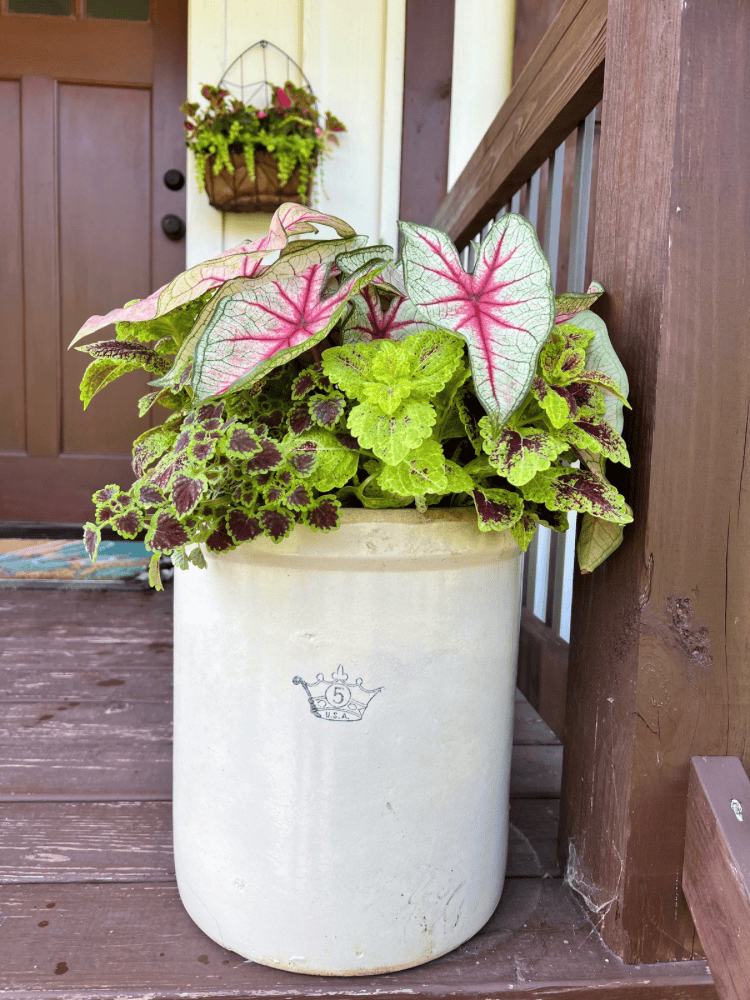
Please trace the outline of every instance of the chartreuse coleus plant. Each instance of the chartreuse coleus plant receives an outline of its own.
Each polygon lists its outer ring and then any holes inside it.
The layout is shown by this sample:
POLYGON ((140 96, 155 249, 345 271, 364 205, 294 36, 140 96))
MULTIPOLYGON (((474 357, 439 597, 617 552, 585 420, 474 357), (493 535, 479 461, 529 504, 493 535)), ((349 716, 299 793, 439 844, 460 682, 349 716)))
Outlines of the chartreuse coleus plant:
POLYGON ((298 205, 284 205, 275 214, 267 238, 239 246, 180 275, 148 298, 86 321, 73 343, 114 322, 116 339, 78 347, 94 356, 80 387, 85 405, 104 384, 137 367, 156 375, 139 408, 143 415, 156 403, 172 411, 164 422, 147 430, 134 442, 132 486, 107 485, 95 494, 96 518, 85 526, 85 545, 94 559, 103 526, 131 539, 145 530, 146 545, 153 553, 150 578, 157 587, 159 555, 168 553, 179 568, 205 564, 202 548, 217 554, 264 535, 279 543, 300 523, 323 533, 338 527, 341 507, 390 508, 475 507, 479 531, 509 530, 523 550, 539 524, 565 532, 570 510, 584 514, 577 552, 582 570, 591 571, 618 545, 632 512, 606 477, 606 461, 630 463, 621 432, 628 382, 601 320, 589 308, 604 289, 595 282, 586 294, 553 296, 549 268, 531 225, 518 215, 504 215, 476 249, 476 266, 467 274, 450 239, 433 228, 402 223, 403 251, 398 262, 389 246, 372 246, 341 220, 298 205), (336 239, 320 239, 317 225, 333 227, 336 239))

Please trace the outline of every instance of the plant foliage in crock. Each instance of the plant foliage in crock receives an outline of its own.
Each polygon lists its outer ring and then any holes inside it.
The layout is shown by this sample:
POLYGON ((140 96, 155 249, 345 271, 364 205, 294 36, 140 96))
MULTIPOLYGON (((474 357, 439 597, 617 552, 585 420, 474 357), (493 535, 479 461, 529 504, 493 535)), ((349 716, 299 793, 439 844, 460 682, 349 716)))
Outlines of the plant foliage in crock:
POLYGON ((316 163, 338 143, 338 134, 347 129, 331 112, 326 112, 322 122, 315 106, 318 99, 307 90, 287 81, 283 87, 272 86, 273 97, 270 105, 260 109, 231 98, 227 90, 208 85, 202 85, 201 95, 209 104, 202 110, 200 104, 186 101, 180 109, 185 116, 186 146, 194 151, 199 189, 203 190, 209 158, 213 157, 213 172, 218 175, 225 168, 230 174, 234 171, 229 149, 233 146, 243 151, 250 179, 255 180, 255 152, 265 148, 277 162, 280 186, 285 184, 295 171, 299 170, 299 195, 305 201, 316 163))
POLYGON ((132 487, 107 486, 95 493, 96 519, 85 526, 85 543, 93 559, 104 525, 130 539, 145 530, 156 585, 160 553, 169 553, 179 568, 205 562, 197 541, 216 554, 263 535, 281 542, 299 522, 324 533, 337 528, 341 506, 373 508, 475 506, 479 531, 509 530, 524 550, 539 524, 565 532, 570 510, 584 514, 577 552, 582 571, 591 571, 618 545, 632 512, 605 475, 606 460, 630 464, 621 431, 628 384, 602 321, 588 308, 604 290, 595 282, 586 294, 554 297, 546 261, 530 223, 512 214, 494 224, 478 249, 474 271, 467 274, 451 241, 436 229, 402 223, 403 254, 397 262, 390 247, 372 246, 341 220, 298 205, 284 205, 273 218, 269 234, 186 272, 150 297, 86 322, 73 343, 114 321, 117 339, 78 347, 94 356, 80 387, 84 403, 113 378, 139 367, 157 376, 139 406, 143 414, 156 402, 173 411, 163 424, 145 431, 134 443, 132 487), (289 237, 317 232, 316 225, 332 226, 339 238, 293 240, 289 237))

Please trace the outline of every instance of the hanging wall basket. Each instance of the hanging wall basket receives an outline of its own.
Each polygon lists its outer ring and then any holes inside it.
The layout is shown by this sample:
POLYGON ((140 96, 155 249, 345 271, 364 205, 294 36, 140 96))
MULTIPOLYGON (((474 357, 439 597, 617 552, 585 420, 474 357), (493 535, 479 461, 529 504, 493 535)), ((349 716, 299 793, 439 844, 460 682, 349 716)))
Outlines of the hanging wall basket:
MULTIPOLYGON (((312 180, 308 185, 305 197, 300 196, 300 173, 298 167, 282 185, 279 176, 278 164, 272 153, 262 148, 255 148, 255 178, 250 177, 242 145, 230 145, 230 156, 234 172, 225 168, 214 173, 215 154, 206 160, 205 183, 210 205, 223 212, 241 213, 260 212, 273 212, 281 205, 288 202, 309 204, 312 196, 312 180)), ((293 82, 314 96, 311 84, 299 65, 288 55, 272 43, 263 39, 248 48, 231 64, 218 85, 246 105, 267 106, 271 103, 274 84, 269 77, 293 82)))

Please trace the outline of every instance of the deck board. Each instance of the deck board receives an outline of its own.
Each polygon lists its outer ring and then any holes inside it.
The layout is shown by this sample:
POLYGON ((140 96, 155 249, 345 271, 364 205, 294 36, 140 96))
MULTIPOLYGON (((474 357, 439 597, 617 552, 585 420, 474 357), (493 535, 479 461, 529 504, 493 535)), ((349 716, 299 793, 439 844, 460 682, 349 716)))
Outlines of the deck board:
POLYGON ((510 837, 506 886, 499 908, 481 932, 456 951, 423 967, 383 976, 351 979, 300 976, 249 963, 210 940, 193 924, 181 906, 174 879, 171 837, 171 601, 167 594, 50 591, 13 591, 0 594, 0 993, 17 1000, 151 1000, 363 996, 494 1000, 517 996, 645 1000, 716 1000, 706 963, 626 967, 603 946, 584 909, 560 877, 557 844, 562 746, 524 698, 517 694, 511 781, 510 837))

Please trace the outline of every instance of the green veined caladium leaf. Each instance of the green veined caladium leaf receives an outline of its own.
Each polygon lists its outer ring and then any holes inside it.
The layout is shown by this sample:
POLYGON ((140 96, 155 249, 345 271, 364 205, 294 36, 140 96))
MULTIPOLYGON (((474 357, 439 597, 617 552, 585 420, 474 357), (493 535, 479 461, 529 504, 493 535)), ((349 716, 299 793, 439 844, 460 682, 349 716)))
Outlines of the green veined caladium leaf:
POLYGON ((486 416, 478 422, 484 449, 492 466, 513 485, 521 486, 533 479, 538 472, 549 469, 553 461, 569 447, 566 441, 545 430, 525 427, 516 430, 507 426, 496 432, 486 416))
POLYGON ((604 288, 599 282, 593 281, 590 285, 586 293, 566 293, 556 297, 556 324, 566 323, 583 310, 588 310, 604 292, 604 288))
POLYGON ((237 279, 226 286, 219 295, 195 349, 192 386, 197 398, 202 399, 253 384, 273 369, 297 356, 321 341, 337 322, 346 308, 348 301, 382 264, 371 264, 343 281, 336 290, 324 296, 333 263, 318 246, 305 252, 279 259, 258 282, 237 279))
POLYGON ((272 252, 281 249, 287 244, 289 236, 317 231, 318 224, 331 227, 342 237, 354 235, 354 230, 342 220, 302 205, 287 203, 279 207, 272 219, 268 235, 259 240, 245 242, 225 252, 218 257, 189 269, 144 299, 136 300, 123 308, 115 309, 103 316, 91 316, 71 341, 71 346, 97 330, 118 322, 140 322, 153 319, 179 307, 233 278, 255 276, 263 269, 262 258, 272 252))
POLYGON ((591 573, 619 547, 623 539, 623 525, 600 519, 589 513, 584 513, 576 548, 576 553, 581 573, 591 573))
POLYGON ((524 497, 533 502, 542 503, 550 510, 573 510, 590 513, 605 520, 623 524, 632 521, 632 513, 616 489, 600 477, 588 471, 570 468, 552 468, 540 472, 528 483, 521 487, 524 497))
MULTIPOLYGON (((600 371, 618 387, 620 396, 627 398, 629 387, 627 375, 611 343, 604 321, 589 309, 575 314, 575 326, 594 331, 595 336, 586 350, 586 374, 590 376, 592 370, 600 371)), ((611 392, 605 392, 605 419, 621 434, 623 427, 623 405, 619 398, 611 392)))
POLYGON ((555 309, 550 270, 532 226, 519 215, 509 214, 494 224, 479 248, 476 265, 472 274, 465 273, 454 244, 438 230, 406 223, 399 223, 405 241, 402 255, 406 286, 410 299, 427 320, 464 338, 467 344, 476 393, 497 431, 524 399, 534 376, 540 351, 554 324, 555 309))

